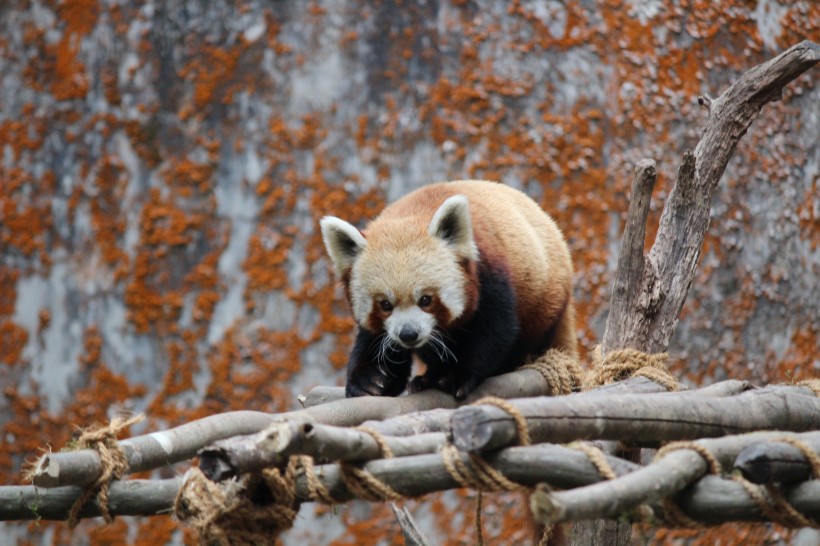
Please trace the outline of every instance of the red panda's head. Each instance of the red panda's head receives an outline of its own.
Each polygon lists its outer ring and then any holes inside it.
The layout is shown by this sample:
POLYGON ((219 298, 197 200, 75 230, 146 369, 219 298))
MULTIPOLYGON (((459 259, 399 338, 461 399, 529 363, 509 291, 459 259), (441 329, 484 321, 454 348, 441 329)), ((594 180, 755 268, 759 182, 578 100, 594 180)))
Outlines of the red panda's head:
POLYGON ((343 280, 355 319, 361 327, 376 333, 384 332, 395 342, 406 348, 418 348, 430 341, 438 328, 444 328, 462 316, 471 304, 468 273, 478 257, 467 198, 461 194, 446 199, 430 218, 430 212, 392 217, 385 213, 371 223, 363 234, 349 223, 334 217, 324 217, 321 222, 323 239, 338 276, 343 280))

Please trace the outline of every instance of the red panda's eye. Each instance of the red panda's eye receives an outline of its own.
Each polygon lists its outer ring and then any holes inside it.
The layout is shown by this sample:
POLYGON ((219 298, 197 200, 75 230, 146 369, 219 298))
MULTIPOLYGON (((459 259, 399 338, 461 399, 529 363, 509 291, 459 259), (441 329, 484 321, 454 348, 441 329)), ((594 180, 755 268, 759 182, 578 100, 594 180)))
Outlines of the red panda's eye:
POLYGON ((430 296, 428 295, 424 295, 419 299, 418 304, 418 306, 422 308, 426 307, 430 305, 432 300, 430 296))
POLYGON ((389 312, 393 310, 393 305, 387 300, 380 300, 379 304, 382 310, 386 312, 389 312))

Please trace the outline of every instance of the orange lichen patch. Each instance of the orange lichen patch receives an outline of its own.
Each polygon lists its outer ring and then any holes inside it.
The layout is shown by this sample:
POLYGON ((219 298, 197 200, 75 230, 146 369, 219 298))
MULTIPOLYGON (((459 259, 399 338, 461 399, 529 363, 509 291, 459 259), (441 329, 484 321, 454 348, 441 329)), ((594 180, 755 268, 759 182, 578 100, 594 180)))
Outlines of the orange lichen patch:
POLYGON ((184 331, 183 336, 186 342, 173 340, 166 344, 167 368, 162 383, 147 410, 148 414, 154 419, 165 419, 173 424, 178 422, 177 412, 174 407, 174 400, 178 395, 194 390, 193 374, 199 367, 198 363, 199 357, 195 347, 196 335, 190 331, 184 331))
POLYGON ((37 252, 41 257, 45 257, 46 243, 46 237, 53 224, 50 206, 47 202, 20 207, 10 195, 0 195, 0 245, 8 252, 9 250, 16 251, 29 258, 33 257, 37 252))
POLYGON ((51 83, 50 90, 56 101, 83 99, 88 92, 89 83, 84 64, 77 59, 80 48, 79 38, 70 33, 65 33, 63 39, 55 45, 45 47, 45 54, 50 61, 47 65, 48 79, 51 83))
POLYGON ((5 320, 0 323, 0 362, 10 366, 18 365, 22 363, 21 357, 29 338, 27 330, 10 320, 5 320))
POLYGON ((330 542, 328 546, 367 546, 381 544, 389 542, 391 538, 398 536, 400 532, 397 528, 394 517, 389 507, 386 503, 371 505, 372 509, 366 519, 360 520, 352 516, 352 510, 346 509, 340 512, 339 516, 345 527, 345 531, 341 536, 330 542))
POLYGON ((247 291, 257 290, 266 291, 285 288, 288 281, 287 271, 285 265, 294 242, 293 238, 263 227, 260 232, 255 233, 249 240, 247 257, 242 266, 248 277, 247 291))
MULTIPOLYGON (((684 542, 692 546, 711 546, 717 544, 728 546, 761 546, 769 544, 778 539, 788 543, 793 531, 774 524, 738 523, 732 523, 696 530, 682 529, 655 528, 652 537, 653 541, 660 544, 684 542)), ((635 524, 633 536, 640 532, 646 532, 647 527, 635 524)))
POLYGON ((299 366, 298 351, 305 345, 294 333, 260 333, 260 339, 256 340, 238 333, 236 329, 229 329, 207 357, 212 376, 203 406, 206 411, 213 412, 244 409, 268 409, 272 411, 282 411, 291 408, 291 394, 284 381, 290 378, 293 369, 299 366))
POLYGON ((11 315, 14 313, 16 300, 16 285, 20 275, 20 271, 0 263, 0 317, 11 315))
POLYGON ((124 167, 116 157, 105 157, 101 163, 94 181, 97 189, 96 195, 90 200, 91 220, 95 235, 95 240, 103 260, 109 267, 116 268, 115 280, 125 277, 129 264, 128 254, 122 249, 122 245, 125 228, 125 220, 120 213, 124 194, 128 181, 124 167))
POLYGON ((249 44, 242 41, 231 47, 216 47, 202 44, 197 56, 178 72, 181 79, 193 81, 194 87, 191 103, 185 106, 179 113, 180 118, 185 120, 192 116, 200 116, 207 111, 206 106, 217 104, 226 105, 232 103, 234 94, 243 89, 252 89, 256 76, 254 71, 244 70, 243 64, 259 63, 258 56, 261 50, 254 44, 249 44))
POLYGON ((64 0, 57 6, 57 12, 60 19, 65 25, 65 34, 82 36, 91 32, 96 25, 100 10, 100 6, 98 0, 64 0))
POLYGON ((191 197, 195 195, 206 194, 213 191, 214 185, 214 174, 216 165, 212 163, 202 164, 196 163, 186 158, 183 158, 178 160, 174 159, 170 160, 170 165, 164 169, 164 176, 169 186, 174 189, 175 194, 181 197, 191 197))

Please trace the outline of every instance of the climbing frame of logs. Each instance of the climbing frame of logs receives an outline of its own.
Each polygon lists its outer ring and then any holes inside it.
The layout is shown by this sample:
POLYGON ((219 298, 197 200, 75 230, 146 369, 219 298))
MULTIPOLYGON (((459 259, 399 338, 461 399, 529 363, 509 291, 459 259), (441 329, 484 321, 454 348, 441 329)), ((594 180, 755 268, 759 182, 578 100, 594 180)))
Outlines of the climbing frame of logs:
MULTIPOLYGON (((223 413, 167 430, 119 440, 121 427, 93 431, 104 440, 84 449, 41 454, 26 474, 33 485, 0 487, 0 520, 85 518, 103 515, 167 515, 174 512, 215 542, 247 542, 282 532, 301 502, 343 503, 355 498, 390 502, 467 485, 483 491, 528 490, 535 519, 546 525, 573 520, 573 544, 625 544, 630 521, 648 521, 660 525, 692 527, 732 521, 773 521, 791 527, 819 526, 820 516, 820 380, 757 388, 744 381, 727 381, 696 389, 666 392, 674 384, 663 377, 663 366, 639 364, 613 373, 606 364, 629 351, 633 360, 657 359, 666 350, 688 291, 708 224, 711 197, 740 138, 765 104, 779 98, 783 87, 820 61, 820 46, 806 40, 744 74, 716 99, 700 97, 709 114, 703 135, 694 152, 684 155, 652 249, 644 256, 645 225, 655 176, 654 161, 638 162, 605 334, 584 385, 578 380, 571 395, 556 386, 542 369, 524 369, 488 380, 462 405, 444 393, 432 390, 396 398, 344 398, 342 389, 322 387, 304 397, 302 409, 275 415, 250 411, 223 413), (192 460, 200 461, 182 477, 131 481, 126 475, 192 460), (251 529, 242 515, 274 506, 274 527, 251 529), (220 500, 220 506, 198 506, 191 495, 195 477, 197 488, 220 500)), ((395 509, 409 543, 424 544, 406 510, 395 509)))

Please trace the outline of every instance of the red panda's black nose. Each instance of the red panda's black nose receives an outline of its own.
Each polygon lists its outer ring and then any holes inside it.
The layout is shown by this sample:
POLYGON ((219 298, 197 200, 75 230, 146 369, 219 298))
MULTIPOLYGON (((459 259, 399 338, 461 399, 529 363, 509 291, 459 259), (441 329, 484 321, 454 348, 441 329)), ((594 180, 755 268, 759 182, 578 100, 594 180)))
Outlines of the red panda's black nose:
POLYGON ((417 330, 411 326, 406 325, 401 328, 399 335, 399 338, 402 342, 407 343, 411 343, 417 340, 419 335, 417 330))

